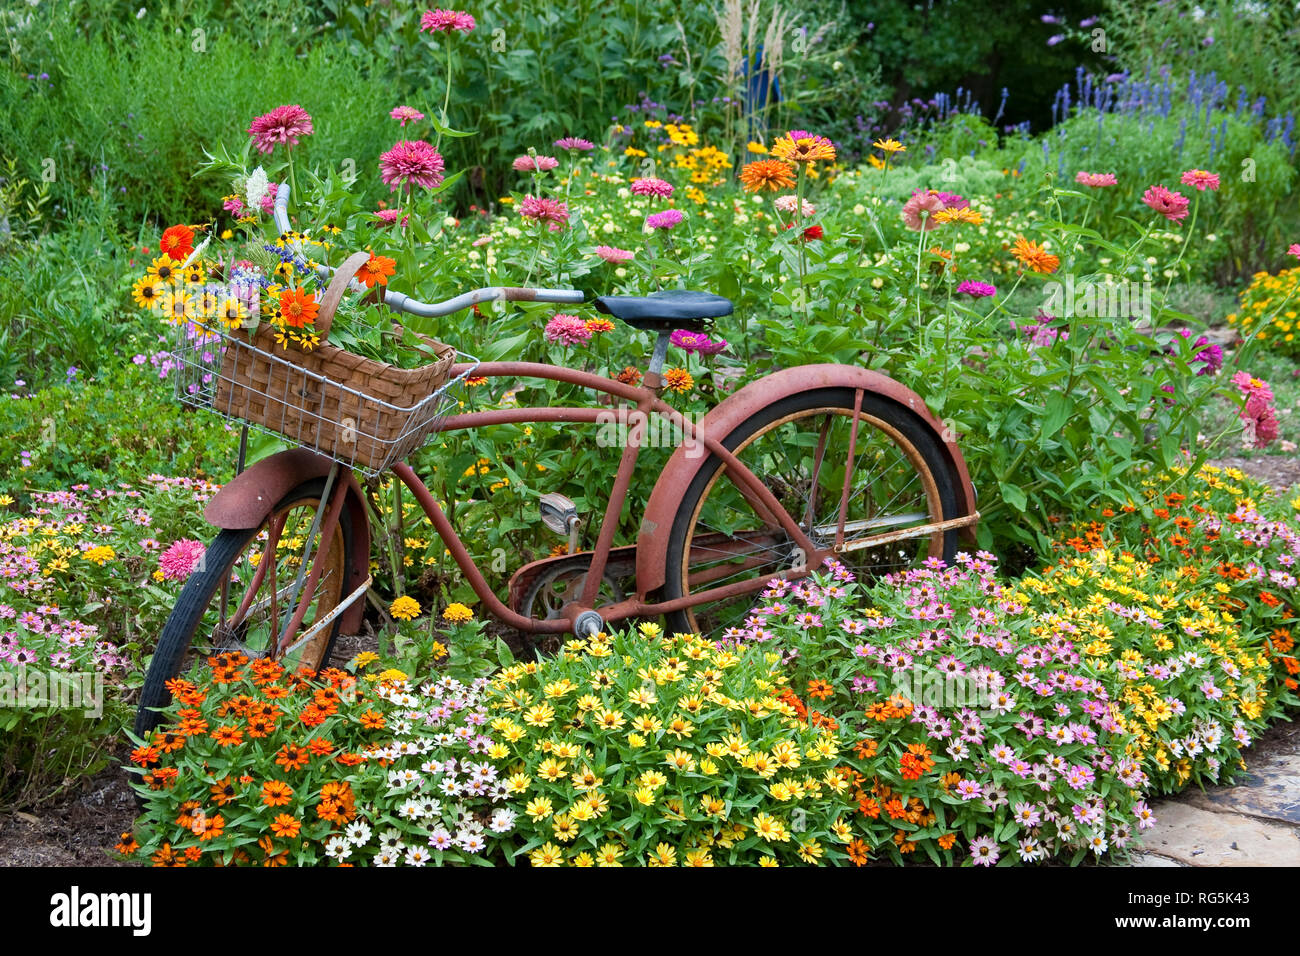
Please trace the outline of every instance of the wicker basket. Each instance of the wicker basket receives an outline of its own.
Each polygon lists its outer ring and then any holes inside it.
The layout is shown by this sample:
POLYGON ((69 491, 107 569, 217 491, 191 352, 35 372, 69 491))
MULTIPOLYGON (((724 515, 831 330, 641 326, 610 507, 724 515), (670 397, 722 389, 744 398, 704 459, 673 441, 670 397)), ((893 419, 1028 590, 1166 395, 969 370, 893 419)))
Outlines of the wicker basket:
POLYGON ((457 353, 454 348, 419 335, 433 363, 414 369, 397 368, 326 344, 336 308, 355 273, 370 257, 362 251, 349 258, 335 273, 322 300, 314 326, 322 343, 312 351, 287 353, 274 341, 275 330, 263 323, 254 335, 188 328, 173 356, 183 374, 177 376, 177 394, 186 403, 210 408, 223 416, 258 426, 298 446, 305 447, 373 475, 410 454, 438 423, 448 404, 446 392, 457 353), (218 338, 222 346, 218 368, 213 346, 218 338))

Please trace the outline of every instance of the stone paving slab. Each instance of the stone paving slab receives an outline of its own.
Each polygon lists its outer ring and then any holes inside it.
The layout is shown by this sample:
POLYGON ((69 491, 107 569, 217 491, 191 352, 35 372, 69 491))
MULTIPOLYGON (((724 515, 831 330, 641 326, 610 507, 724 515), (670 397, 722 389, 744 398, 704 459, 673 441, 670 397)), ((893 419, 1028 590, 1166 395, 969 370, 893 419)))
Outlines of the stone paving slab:
POLYGON ((1155 827, 1143 834, 1142 848, 1189 866, 1300 866, 1300 833, 1291 827, 1255 819, 1235 813, 1209 810, 1184 802, 1162 801, 1153 807, 1158 821, 1155 827))
POLYGON ((1257 763, 1250 761, 1247 750, 1248 774, 1240 776, 1233 785, 1209 788, 1204 792, 1197 790, 1188 791, 1183 798, 1187 803, 1209 810, 1224 810, 1268 819, 1291 825, 1300 825, 1300 754, 1274 753, 1263 758, 1257 763))
POLYGON ((1127 866, 1142 868, 1182 868, 1182 864, 1170 858, 1147 852, 1137 852, 1130 856, 1127 866))

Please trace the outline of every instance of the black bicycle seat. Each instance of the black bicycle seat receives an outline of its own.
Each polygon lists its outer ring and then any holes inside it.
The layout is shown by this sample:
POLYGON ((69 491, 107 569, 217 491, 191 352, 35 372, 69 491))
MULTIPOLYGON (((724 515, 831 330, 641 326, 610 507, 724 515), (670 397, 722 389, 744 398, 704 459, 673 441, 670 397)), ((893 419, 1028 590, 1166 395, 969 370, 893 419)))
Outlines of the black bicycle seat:
POLYGON ((733 310, 733 303, 723 296, 699 291, 672 290, 653 293, 647 296, 603 296, 594 300, 598 311, 611 315, 635 328, 646 331, 660 332, 681 329, 694 332, 705 332, 711 319, 731 314, 733 310))

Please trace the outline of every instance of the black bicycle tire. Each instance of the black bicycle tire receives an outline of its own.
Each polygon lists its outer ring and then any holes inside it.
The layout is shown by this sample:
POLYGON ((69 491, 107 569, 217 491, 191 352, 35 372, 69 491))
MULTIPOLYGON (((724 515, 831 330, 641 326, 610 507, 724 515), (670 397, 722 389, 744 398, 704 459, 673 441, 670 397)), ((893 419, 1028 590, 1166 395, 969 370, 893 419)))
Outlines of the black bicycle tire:
MULTIPOLYGON (((199 622, 236 557, 244 551, 261 528, 241 530, 222 529, 205 554, 205 567, 187 580, 161 633, 142 688, 133 729, 136 737, 147 738, 160 722, 160 710, 171 704, 171 695, 165 686, 167 681, 177 676, 199 622)), ((320 497, 324 490, 325 478, 305 482, 292 490, 272 509, 273 513, 304 499, 320 497)), ((349 510, 345 507, 339 515, 343 535, 344 567, 351 566, 353 537, 349 510)), ((341 628, 341 617, 333 625, 319 667, 327 666, 341 628)))
MULTIPOLYGON (((916 448, 934 477, 945 521, 959 516, 959 482, 950 462, 942 450, 939 438, 928 424, 911 410, 884 396, 871 392, 864 392, 861 411, 893 426, 916 448)), ((829 386, 790 394, 758 410, 734 428, 722 441, 724 447, 733 452, 755 433, 787 415, 820 407, 841 408, 851 413, 854 405, 854 389, 846 387, 829 386)), ((681 578, 682 557, 700 498, 723 463, 716 455, 710 455, 694 476, 675 514, 667 546, 665 583, 661 592, 662 601, 670 601, 685 596, 685 583, 681 578)), ((687 610, 669 612, 665 617, 670 631, 690 631, 691 625, 687 610)), ((956 556, 959 534, 956 529, 944 533, 943 557, 950 565, 956 556)))

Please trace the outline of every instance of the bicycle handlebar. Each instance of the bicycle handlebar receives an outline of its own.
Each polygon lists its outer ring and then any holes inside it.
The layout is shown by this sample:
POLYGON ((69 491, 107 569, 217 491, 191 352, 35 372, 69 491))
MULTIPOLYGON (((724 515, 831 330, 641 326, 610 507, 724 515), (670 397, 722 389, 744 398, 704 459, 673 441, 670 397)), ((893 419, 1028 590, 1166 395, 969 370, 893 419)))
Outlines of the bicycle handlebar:
MULTIPOLYGON (((584 300, 584 294, 580 290, 538 289, 511 287, 484 287, 435 303, 420 302, 403 293, 387 290, 384 296, 384 305, 391 310, 423 317, 438 317, 448 315, 483 302, 500 301, 532 301, 563 304, 581 304, 584 300)), ((287 211, 290 187, 287 182, 278 186, 273 212, 274 222, 282 235, 291 231, 287 211)), ((318 265, 317 273, 327 279, 335 270, 328 265, 318 265)), ((349 284, 350 291, 367 292, 367 287, 353 278, 349 284)), ((305 262, 300 240, 292 244, 293 251, 305 262)))

